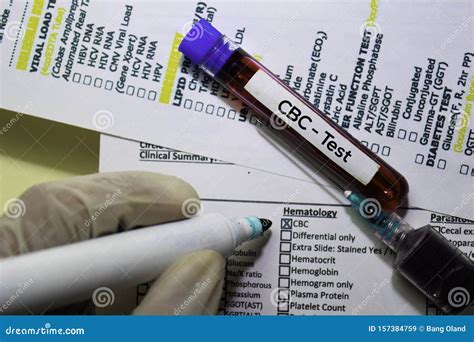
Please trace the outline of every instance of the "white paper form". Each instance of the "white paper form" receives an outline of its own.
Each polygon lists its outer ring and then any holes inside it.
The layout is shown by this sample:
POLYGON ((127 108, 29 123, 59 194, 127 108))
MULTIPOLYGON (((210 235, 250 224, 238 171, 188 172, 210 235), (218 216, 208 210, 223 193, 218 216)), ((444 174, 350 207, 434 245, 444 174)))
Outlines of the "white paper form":
MULTIPOLYGON (((346 314, 435 314, 439 312, 403 278, 392 270, 392 255, 389 249, 374 236, 369 227, 356 216, 348 205, 325 202, 324 189, 312 183, 293 179, 151 145, 124 140, 102 135, 100 171, 143 170, 172 174, 182 178, 194 186, 202 199, 203 213, 219 212, 232 217, 254 215, 271 219, 273 223, 270 234, 238 249, 233 257, 227 259, 226 274, 226 284, 222 305, 223 312, 229 315, 346 314), (161 158, 150 157, 161 153, 161 158)), ((406 211, 405 219, 416 228, 430 223, 474 259, 474 222, 438 214, 429 210, 410 209, 406 211)), ((127 298, 133 304, 139 302, 146 292, 147 286, 143 285, 129 291, 127 298)))
MULTIPOLYGON (((206 2, 184 1, 91 1, 7 0, 0 3, 1 71, 0 106, 51 119, 102 131, 115 135, 174 148, 307 180, 311 178, 288 161, 258 131, 254 115, 209 77, 182 59, 177 47, 192 20, 204 17, 255 56, 301 94, 407 176, 411 186, 410 205, 451 213, 472 219, 474 134, 471 117, 474 86, 472 68, 473 58, 473 1, 437 1, 429 4, 424 1, 291 1, 232 1, 206 2), (446 188, 450 190, 451 196, 440 196, 446 188)), ((326 201, 337 203, 331 195, 326 201)))

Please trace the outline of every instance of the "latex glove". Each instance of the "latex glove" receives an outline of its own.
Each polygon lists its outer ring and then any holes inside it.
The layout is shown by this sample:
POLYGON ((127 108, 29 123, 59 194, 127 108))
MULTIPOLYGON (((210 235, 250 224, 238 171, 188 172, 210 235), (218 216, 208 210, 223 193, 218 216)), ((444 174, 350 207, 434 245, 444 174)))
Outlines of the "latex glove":
MULTIPOLYGON (((178 178, 150 172, 118 172, 76 177, 67 180, 40 184, 29 189, 18 198, 10 202, 5 214, 0 220, 0 258, 3 258, 79 241, 130 229, 183 219, 190 216, 184 211, 184 202, 191 200, 200 203, 196 191, 189 184, 178 178)), ((224 269, 224 258, 215 251, 200 251, 184 257, 168 268, 152 286, 141 305, 134 310, 135 314, 160 314, 164 315, 183 314, 199 315, 216 313, 223 287, 224 269), (206 286, 198 293, 195 284, 204 282, 206 286)))

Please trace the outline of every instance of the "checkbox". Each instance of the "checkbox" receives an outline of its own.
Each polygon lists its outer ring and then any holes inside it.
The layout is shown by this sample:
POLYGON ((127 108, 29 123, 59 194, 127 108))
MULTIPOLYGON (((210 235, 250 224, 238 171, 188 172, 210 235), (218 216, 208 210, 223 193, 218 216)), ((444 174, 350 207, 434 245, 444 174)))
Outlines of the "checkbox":
POLYGON ((438 166, 436 166, 440 169, 444 169, 443 170, 446 168, 446 164, 447 164, 446 160, 442 159, 439 159, 438 164, 438 166))
POLYGON ((290 254, 282 254, 284 253, 280 254, 280 264, 290 264, 290 254))
POLYGON ((417 154, 415 158, 415 163, 420 164, 422 164, 424 159, 424 155, 420 154, 417 154))
POLYGON ((373 143, 370 148, 372 152, 377 153, 378 153, 380 149, 380 145, 376 143, 373 143))
POLYGON ((291 243, 287 242, 281 242, 280 245, 280 252, 291 252, 291 243))
POLYGON ((292 233, 291 231, 283 230, 282 230, 280 234, 280 237, 282 241, 291 241, 292 239, 292 233))
POLYGON ((403 129, 399 129, 397 137, 400 139, 402 139, 402 140, 406 138, 407 132, 407 131, 403 129))
POLYGON ((290 267, 288 266, 279 266, 279 276, 290 276, 290 267))
POLYGON ((292 227, 292 219, 282 218, 281 221, 281 228, 284 229, 291 229, 292 227))
POLYGON ((290 295, 290 290, 285 288, 278 290, 278 298, 277 296, 278 301, 284 301, 288 302, 289 301, 291 296, 290 295))
POLYGON ((280 277, 278 283, 279 288, 289 288, 290 286, 290 279, 288 278, 284 278, 280 277))
POLYGON ((278 302, 278 312, 289 312, 289 302, 287 301, 281 301, 283 302, 278 302))

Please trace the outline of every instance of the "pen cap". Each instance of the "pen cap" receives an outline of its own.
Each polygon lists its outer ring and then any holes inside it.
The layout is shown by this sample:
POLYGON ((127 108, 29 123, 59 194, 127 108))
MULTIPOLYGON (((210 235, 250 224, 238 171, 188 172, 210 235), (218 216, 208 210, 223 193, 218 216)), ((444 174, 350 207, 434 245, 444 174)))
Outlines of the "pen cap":
POLYGON ((178 49, 195 64, 199 65, 205 70, 213 76, 218 72, 232 55, 234 51, 237 47, 226 37, 216 29, 208 22, 204 19, 202 19, 192 27, 183 39, 178 49))

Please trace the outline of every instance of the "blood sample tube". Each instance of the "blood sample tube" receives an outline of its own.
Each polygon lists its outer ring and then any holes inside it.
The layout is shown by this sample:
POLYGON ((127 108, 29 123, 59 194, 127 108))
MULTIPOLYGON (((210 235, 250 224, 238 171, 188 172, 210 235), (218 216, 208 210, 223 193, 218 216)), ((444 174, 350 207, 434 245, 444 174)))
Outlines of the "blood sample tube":
POLYGON ((184 38, 179 47, 181 52, 249 106, 256 114, 262 125, 271 129, 291 151, 311 166, 315 172, 320 173, 331 180, 343 191, 351 190, 378 201, 383 209, 390 210, 397 208, 408 193, 408 185, 404 177, 363 145, 288 86, 251 56, 221 33, 205 20, 201 19, 191 29, 184 38))

